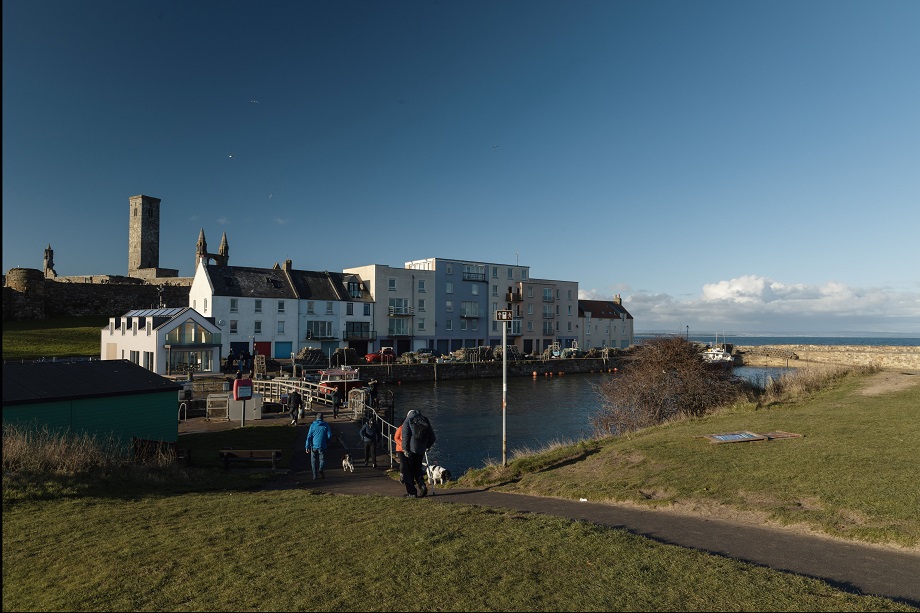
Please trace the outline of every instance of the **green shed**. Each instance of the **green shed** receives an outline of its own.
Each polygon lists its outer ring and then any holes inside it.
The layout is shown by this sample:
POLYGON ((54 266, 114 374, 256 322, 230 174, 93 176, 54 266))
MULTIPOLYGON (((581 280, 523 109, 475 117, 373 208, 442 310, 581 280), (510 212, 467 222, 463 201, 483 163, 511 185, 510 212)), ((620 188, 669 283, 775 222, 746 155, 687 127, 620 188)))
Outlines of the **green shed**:
POLYGON ((51 431, 85 433, 104 437, 112 435, 129 446, 134 438, 173 442, 178 440, 178 393, 183 386, 127 360, 64 361, 3 364, 2 420, 4 425, 11 424, 30 429, 47 428, 51 431))

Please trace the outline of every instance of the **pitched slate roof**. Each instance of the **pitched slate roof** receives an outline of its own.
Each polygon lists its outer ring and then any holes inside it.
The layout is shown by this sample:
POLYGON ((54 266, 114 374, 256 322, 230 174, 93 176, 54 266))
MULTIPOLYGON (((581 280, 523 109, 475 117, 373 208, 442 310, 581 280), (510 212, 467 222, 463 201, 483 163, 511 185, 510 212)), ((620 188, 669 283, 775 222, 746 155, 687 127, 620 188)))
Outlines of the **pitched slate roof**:
POLYGON ((276 268, 265 268, 209 265, 205 268, 214 290, 212 295, 219 296, 266 298, 296 299, 297 295, 289 283, 283 270, 276 268))
POLYGON ((595 300, 578 300, 579 317, 584 317, 585 312, 590 312, 593 318, 600 318, 633 319, 632 315, 621 305, 613 301, 595 300))
POLYGON ((182 389, 180 385, 127 360, 95 360, 75 362, 63 362, 4 363, 2 376, 3 384, 2 398, 3 406, 80 399, 161 392, 182 389))

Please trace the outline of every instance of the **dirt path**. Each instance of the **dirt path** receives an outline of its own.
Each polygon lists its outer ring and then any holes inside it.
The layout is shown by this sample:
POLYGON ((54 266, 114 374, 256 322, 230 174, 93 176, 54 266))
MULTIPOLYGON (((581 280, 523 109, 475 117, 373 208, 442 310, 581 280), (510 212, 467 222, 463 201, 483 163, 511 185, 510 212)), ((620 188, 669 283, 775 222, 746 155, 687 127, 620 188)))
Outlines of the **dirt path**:
POLYGON ((882 371, 869 377, 864 387, 858 392, 862 395, 871 396, 878 395, 900 391, 909 387, 920 384, 920 375, 911 373, 888 371, 882 371))

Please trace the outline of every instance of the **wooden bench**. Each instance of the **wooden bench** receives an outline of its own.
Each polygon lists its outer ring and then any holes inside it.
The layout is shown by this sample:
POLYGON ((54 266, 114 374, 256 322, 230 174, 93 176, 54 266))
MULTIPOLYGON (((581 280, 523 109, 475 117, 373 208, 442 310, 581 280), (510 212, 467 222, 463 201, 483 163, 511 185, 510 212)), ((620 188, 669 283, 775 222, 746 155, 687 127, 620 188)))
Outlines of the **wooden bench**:
POLYGON ((224 468, 227 469, 231 462, 266 462, 271 464, 272 470, 276 470, 276 462, 282 458, 282 452, 280 449, 266 450, 250 450, 228 449, 223 449, 219 451, 219 459, 224 462, 224 468))

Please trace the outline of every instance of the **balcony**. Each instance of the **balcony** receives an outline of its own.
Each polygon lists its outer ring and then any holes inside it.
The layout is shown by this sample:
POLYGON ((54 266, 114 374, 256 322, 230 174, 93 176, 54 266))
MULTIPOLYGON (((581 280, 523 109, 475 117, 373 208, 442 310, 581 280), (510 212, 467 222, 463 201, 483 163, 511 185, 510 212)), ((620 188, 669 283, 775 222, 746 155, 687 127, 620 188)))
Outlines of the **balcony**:
POLYGON ((463 281, 472 281, 487 282, 487 276, 485 272, 476 272, 464 271, 462 277, 463 281))
POLYGON ((388 316, 393 317, 414 316, 414 307, 400 307, 388 306, 388 316))
POLYGON ((464 310, 462 309, 460 313, 460 318, 471 319, 476 319, 481 318, 480 310, 464 310))
POLYGON ((516 292, 510 292, 506 293, 506 302, 510 303, 517 302, 523 302, 523 296, 521 292, 514 291, 516 292))
POLYGON ((343 332, 342 336, 342 340, 347 341, 373 341, 377 339, 377 335, 376 331, 368 331, 352 330, 343 332))

